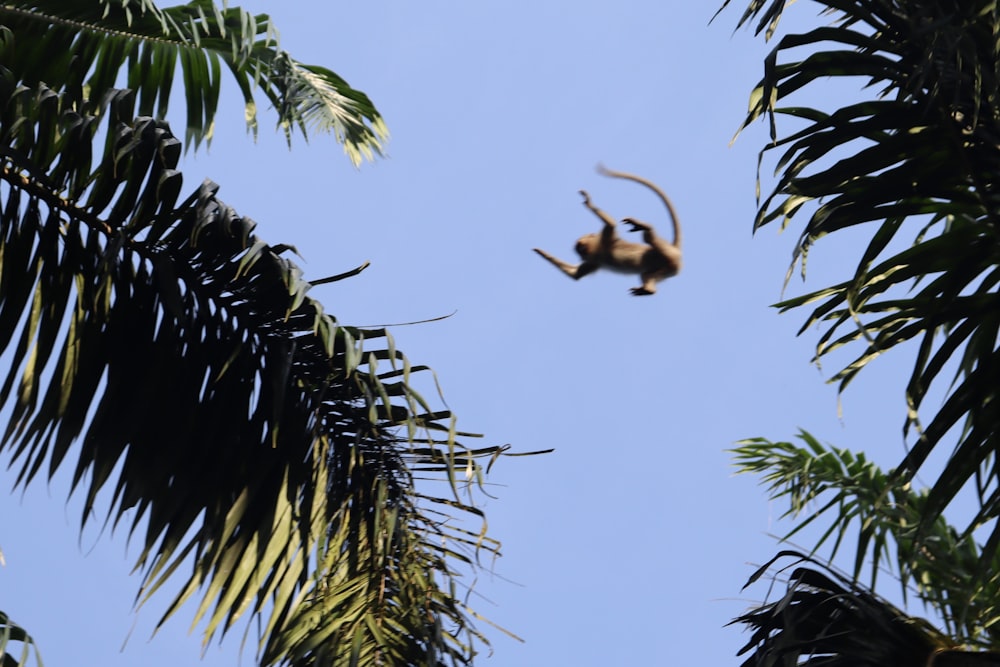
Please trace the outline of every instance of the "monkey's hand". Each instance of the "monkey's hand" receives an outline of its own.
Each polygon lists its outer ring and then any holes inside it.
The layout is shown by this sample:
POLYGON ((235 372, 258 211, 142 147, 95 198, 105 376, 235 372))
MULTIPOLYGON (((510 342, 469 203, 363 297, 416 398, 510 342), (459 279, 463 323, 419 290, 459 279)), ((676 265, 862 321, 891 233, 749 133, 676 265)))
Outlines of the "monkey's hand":
POLYGON ((647 223, 637 220, 633 218, 624 218, 621 222, 630 226, 629 231, 633 232, 646 231, 651 230, 651 225, 647 223))
POLYGON ((579 190, 579 194, 582 195, 584 201, 584 205, 590 208, 591 204, 589 193, 585 190, 579 190))

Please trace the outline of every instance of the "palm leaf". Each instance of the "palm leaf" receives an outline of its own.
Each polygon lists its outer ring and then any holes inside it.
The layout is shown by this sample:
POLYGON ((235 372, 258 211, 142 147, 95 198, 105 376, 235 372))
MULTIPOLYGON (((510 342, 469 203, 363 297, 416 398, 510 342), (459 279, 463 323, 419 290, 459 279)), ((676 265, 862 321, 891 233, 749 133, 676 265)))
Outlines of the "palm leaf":
MULTIPOLYGON (((825 446, 808 433, 800 431, 801 444, 774 442, 759 438, 742 441, 734 451, 738 472, 760 474, 772 500, 786 500, 789 508, 782 516, 801 520, 783 539, 788 540, 822 517, 831 522, 814 547, 814 553, 832 538, 828 557, 832 562, 843 540, 855 532, 863 544, 856 550, 857 557, 870 553, 871 588, 887 559, 895 560, 905 596, 911 586, 920 600, 937 611, 949 636, 959 643, 986 646, 1000 645, 996 600, 1000 591, 1000 558, 995 551, 982 550, 972 537, 949 525, 941 516, 928 526, 918 544, 917 539, 928 497, 927 489, 915 490, 890 472, 884 472, 862 454, 825 446), (985 578, 980 567, 984 559, 990 564, 985 578)), ((855 572, 863 565, 855 562, 855 572)))
POLYGON ((872 592, 814 559, 794 551, 783 551, 755 572, 748 581, 747 586, 757 581, 779 560, 792 560, 773 576, 778 577, 792 567, 785 591, 778 600, 760 605, 731 621, 747 626, 752 636, 738 654, 750 653, 742 667, 770 667, 774 665, 797 665, 801 667, 881 667, 885 665, 916 667, 966 664, 984 666, 1000 664, 1000 654, 980 653, 957 650, 945 636, 924 620, 909 616, 872 592))
MULTIPOLYGON (((867 224, 870 239, 855 269, 843 282, 778 304, 782 310, 813 304, 802 331, 817 322, 825 327, 817 347, 816 360, 842 347, 860 345, 860 353, 833 377, 842 390, 872 359, 909 341, 916 345, 916 362, 906 387, 906 426, 917 431, 914 443, 894 474, 903 482, 912 478, 948 434, 957 432, 958 444, 927 496, 923 528, 928 531, 963 486, 972 485, 981 504, 967 530, 991 523, 990 545, 1000 542, 1000 478, 992 458, 1000 443, 1000 413, 995 408, 1000 356, 997 340, 1000 312, 1000 242, 1000 197, 995 184, 1000 181, 1000 48, 994 36, 1000 32, 998 3, 981 0, 901 5, 887 0, 824 0, 819 3, 835 20, 828 26, 781 38, 766 60, 764 75, 753 94, 744 127, 765 115, 770 119, 772 140, 760 156, 779 150, 777 185, 761 204, 755 227, 778 221, 783 225, 808 210, 789 275, 799 263, 804 273, 809 250, 821 236, 867 224), (802 106, 780 107, 787 97, 831 75, 859 77, 868 82, 872 97, 829 113, 802 106), (924 409, 927 394, 945 370, 957 372, 944 402, 938 409, 924 409), (787 136, 778 136, 775 118, 780 114, 798 119, 800 129, 787 136)), ((740 23, 759 17, 757 31, 773 30, 785 7, 784 0, 751 2, 740 23)))
POLYGON ((143 118, 114 130, 114 143, 90 178, 90 199, 82 206, 58 197, 15 150, 6 151, 0 207, 0 329, 12 363, 0 389, 0 405, 8 404, 11 416, 0 446, 10 452, 22 485, 69 462, 72 443, 81 441, 72 483, 84 493, 83 525, 101 509, 100 492, 110 492, 107 520, 139 538, 144 601, 191 558, 195 568, 165 616, 197 593, 207 641, 247 614, 267 614, 262 642, 263 664, 341 664, 355 644, 393 664, 416 664, 431 654, 466 662, 484 637, 472 628, 470 611, 455 602, 455 578, 481 548, 494 553, 499 545, 481 533, 468 534, 439 519, 431 506, 481 517, 481 513, 457 494, 432 497, 415 493, 413 470, 427 471, 458 490, 456 470, 480 474, 476 460, 500 454, 495 446, 472 451, 459 443, 448 412, 436 412, 399 377, 416 371, 381 330, 342 327, 306 294, 310 286, 297 267, 254 235, 254 224, 217 199, 217 185, 207 182, 180 201, 179 144, 163 122, 143 118))
POLYGON ((42 662, 36 644, 23 628, 12 622, 6 614, 0 611, 0 667, 26 667, 33 662, 41 666, 42 662), (15 649, 14 643, 21 645, 15 649))
POLYGON ((186 143, 195 144, 212 137, 224 66, 230 71, 243 95, 247 126, 257 133, 257 106, 252 90, 258 87, 278 113, 278 122, 290 141, 292 130, 333 132, 354 164, 380 153, 388 131, 370 100, 330 70, 298 62, 278 47, 276 32, 267 15, 252 15, 238 8, 219 7, 211 0, 198 0, 161 10, 147 0, 48 0, 44 2, 6 2, 0 9, 0 26, 4 34, 0 65, 19 74, 30 88, 42 83, 74 103, 90 114, 99 108, 105 93, 115 88, 122 75, 138 100, 138 114, 165 118, 176 72, 182 77, 186 107, 186 143))
POLYGON ((0 438, 22 486, 67 464, 73 468, 72 487, 85 497, 81 525, 101 514, 138 541, 143 603, 181 570, 190 573, 162 619, 193 598, 206 640, 227 633, 240 618, 261 617, 261 664, 340 665, 355 659, 393 664, 468 663, 487 639, 473 626, 474 612, 457 602, 462 574, 476 566, 478 552, 498 553, 499 545, 485 534, 485 520, 465 494, 483 481, 479 461, 502 455, 504 447, 467 448, 449 413, 436 410, 410 386, 410 376, 425 369, 411 365, 384 330, 343 327, 310 298, 302 271, 254 233, 255 224, 216 198, 218 187, 207 181, 182 198, 181 145, 164 122, 143 116, 133 121, 135 98, 127 91, 108 90, 94 113, 82 113, 46 85, 28 86, 0 71, 0 322, 0 345, 11 365, 0 381, 0 403, 11 417, 0 438), (481 521, 483 528, 471 532, 452 525, 455 514, 481 521), (446 486, 429 496, 432 480, 415 489, 416 470, 446 486), (92 144, 102 134, 108 138, 96 151, 92 144))
POLYGON ((141 114, 166 110, 174 68, 179 63, 188 95, 188 141, 209 137, 222 62, 231 69, 245 95, 258 84, 279 110, 281 124, 309 129, 339 112, 349 152, 368 142, 381 123, 365 98, 324 69, 303 67, 275 48, 259 18, 199 1, 165 11, 137 2, 6 4, 0 11, 0 346, 11 366, 0 378, 0 401, 11 417, 0 439, 22 486, 70 464, 73 489, 85 496, 81 524, 101 515, 138 541, 142 603, 182 570, 189 573, 160 622, 194 599, 206 641, 226 633, 241 619, 260 617, 260 664, 316 665, 468 663, 487 639, 472 624, 477 614, 458 602, 463 573, 475 567, 481 552, 499 553, 469 495, 484 479, 480 461, 502 456, 506 447, 467 448, 449 412, 436 410, 410 386, 411 375, 428 369, 410 364, 385 330, 343 327, 310 297, 301 270, 254 233, 255 224, 216 198, 218 187, 207 181, 185 197, 180 170, 181 143, 163 122, 141 114), (72 52, 73 68, 40 57, 72 52), (135 91, 112 88, 123 68, 135 91), (483 528, 456 527, 455 515, 478 520, 483 528), (336 94, 353 100, 354 106, 337 107, 336 94))

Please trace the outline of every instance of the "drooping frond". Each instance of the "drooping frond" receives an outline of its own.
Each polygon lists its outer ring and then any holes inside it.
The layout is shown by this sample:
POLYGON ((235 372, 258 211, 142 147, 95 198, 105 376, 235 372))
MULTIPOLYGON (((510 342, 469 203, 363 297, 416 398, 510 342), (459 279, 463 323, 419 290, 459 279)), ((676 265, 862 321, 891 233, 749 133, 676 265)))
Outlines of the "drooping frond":
POLYGON ((257 133, 257 109, 253 89, 258 88, 278 113, 278 122, 290 140, 292 130, 333 132, 354 164, 381 152, 388 130, 369 99, 327 68, 302 64, 279 48, 275 31, 267 15, 252 15, 238 8, 219 7, 211 0, 198 0, 161 10, 147 0, 49 0, 4 2, 0 9, 0 66, 18 74, 29 88, 44 85, 79 106, 78 112, 92 114, 109 91, 123 85, 136 94, 139 114, 165 119, 176 72, 181 74, 187 108, 186 142, 196 145, 212 135, 225 65, 243 94, 247 126, 257 133))
MULTIPOLYGON (((909 481, 949 432, 958 442, 927 497, 925 526, 930 526, 967 484, 981 501, 968 529, 993 524, 984 553, 993 553, 1000 542, 1000 473, 995 456, 1000 444, 1000 415, 996 393, 1000 384, 1000 106, 1000 13, 996 3, 984 0, 908 3, 879 0, 859 2, 819 0, 832 23, 804 33, 782 36, 766 60, 763 78, 754 91, 745 126, 766 115, 770 119, 772 140, 761 155, 778 150, 776 187, 760 206, 755 227, 809 215, 794 258, 804 266, 808 251, 825 234, 863 226, 870 231, 868 244, 852 274, 844 282, 778 304, 783 310, 811 304, 814 309, 801 331, 817 323, 825 327, 817 348, 817 359, 847 345, 860 345, 860 353, 833 378, 843 389, 874 358, 903 343, 914 343, 916 361, 905 391, 906 424, 917 436, 896 474, 909 481), (850 77, 871 92, 859 101, 831 110, 779 105, 832 77, 850 77), (943 404, 935 408, 924 405, 930 387, 946 384, 955 373, 943 404), (776 116, 790 116, 799 128, 783 137, 777 133, 776 116)), ((758 31, 774 26, 785 7, 785 0, 753 1, 740 23, 759 16, 758 31)))
POLYGON ((310 297, 300 269, 253 233, 256 225, 216 198, 217 186, 206 181, 185 198, 178 164, 182 146, 163 121, 132 117, 134 98, 126 91, 107 91, 99 114, 81 113, 43 83, 32 89, 0 75, 0 310, 0 348, 10 363, 0 381, 0 404, 11 414, 0 441, 22 486, 67 464, 85 501, 81 524, 104 511, 109 524, 126 529, 140 546, 143 600, 181 572, 191 571, 165 615, 197 595, 206 641, 248 616, 262 616, 262 665, 466 664, 486 639, 472 625, 472 612, 458 602, 461 573, 476 563, 478 551, 497 552, 498 544, 483 533, 482 515, 461 491, 482 482, 478 459, 499 456, 503 448, 471 450, 460 442, 449 412, 435 410, 411 385, 411 375, 426 369, 410 365, 385 330, 343 327, 310 297), (439 494, 426 481, 417 492, 412 474, 418 470, 445 485, 439 494), (107 121, 105 146, 91 146, 101 120, 107 121))
MULTIPOLYGON (((959 664, 950 660, 958 653, 945 636, 924 620, 909 616, 869 590, 809 557, 793 551, 783 551, 755 572, 746 585, 756 583, 778 560, 789 559, 794 562, 781 568, 775 578, 795 566, 787 580, 786 589, 776 601, 764 603, 731 621, 747 626, 752 635, 738 655, 748 654, 743 667, 795 666, 802 667, 937 667, 959 664), (950 654, 939 662, 938 655, 946 651, 950 654)), ((983 667, 997 664, 995 655, 970 653, 987 661, 966 663, 983 667)))
POLYGON ((928 497, 927 489, 914 490, 910 484, 878 468, 861 453, 826 446, 804 431, 798 435, 803 444, 773 442, 760 438, 740 442, 734 452, 738 472, 760 474, 772 500, 786 500, 788 509, 782 516, 800 520, 782 539, 790 540, 803 529, 821 519, 829 524, 813 548, 815 554, 829 541, 833 541, 827 557, 832 561, 845 539, 849 544, 853 536, 858 541, 853 572, 856 577, 864 564, 871 573, 870 586, 875 588, 877 574, 895 570, 902 580, 905 599, 910 586, 922 602, 936 610, 946 633, 958 643, 991 647, 1000 645, 996 600, 1000 597, 1000 553, 984 554, 973 536, 954 528, 941 517, 923 527, 924 535, 918 533, 928 497), (984 573, 982 563, 988 563, 984 573))
POLYGON ((285 129, 333 129, 354 159, 379 150, 383 127, 369 101, 326 69, 301 65, 276 47, 266 19, 198 0, 162 11, 146 0, 6 3, 0 8, 0 350, 7 364, 0 378, 0 407, 10 419, 0 430, 0 447, 22 486, 69 465, 74 490, 85 498, 81 524, 102 516, 138 542, 143 603, 170 579, 183 581, 163 620, 192 598, 206 641, 228 632, 239 619, 258 619, 261 665, 467 664, 486 641, 462 600, 463 577, 483 553, 499 554, 471 494, 483 480, 479 461, 503 455, 504 447, 467 448, 449 412, 435 409, 411 385, 425 367, 411 365, 385 330, 342 326, 306 293, 312 286, 283 252, 255 235, 255 224, 216 198, 218 187, 207 181, 185 196, 179 164, 181 144, 162 120, 178 64, 188 105, 188 141, 210 137, 223 64, 230 68, 247 101, 248 123, 256 123, 252 87, 259 87, 277 110, 285 129))

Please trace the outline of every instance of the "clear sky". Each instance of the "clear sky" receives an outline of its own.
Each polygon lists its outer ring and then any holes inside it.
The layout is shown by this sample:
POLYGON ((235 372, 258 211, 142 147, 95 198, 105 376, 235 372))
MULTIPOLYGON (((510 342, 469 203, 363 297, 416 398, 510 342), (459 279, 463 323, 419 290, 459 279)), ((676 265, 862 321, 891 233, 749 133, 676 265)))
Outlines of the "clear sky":
MULTIPOLYGON (((726 449, 743 437, 791 438, 799 426, 836 445, 863 448, 888 467, 902 455, 904 357, 879 360, 847 390, 839 418, 836 389, 822 381, 838 368, 809 365, 816 332, 794 337, 807 312, 779 315, 775 309, 799 227, 781 236, 771 227, 752 237, 757 151, 766 139, 766 125, 757 124, 730 147, 768 46, 734 26, 746 3, 737 2, 709 26, 717 3, 632 0, 421 2, 398 0, 340 3, 247 2, 242 7, 272 14, 285 48, 300 60, 329 67, 372 98, 392 132, 387 158, 355 170, 331 137, 317 136, 288 150, 264 107, 258 143, 245 134, 234 85, 229 87, 212 148, 185 160, 185 193, 207 176, 221 184, 220 198, 257 221, 262 239, 299 247, 307 279, 338 273, 370 260, 372 265, 355 279, 314 288, 327 310, 347 325, 381 325, 456 314, 440 322, 393 328, 396 344, 414 362, 433 366, 462 429, 486 433, 485 444, 509 443, 520 452, 555 447, 548 456, 502 460, 490 477, 492 499, 482 498, 493 536, 504 542, 503 558, 479 574, 471 602, 480 613, 526 640, 520 644, 483 624, 495 651, 476 663, 496 667, 535 665, 735 665, 744 634, 724 625, 764 591, 739 592, 747 576, 779 548, 769 535, 783 507, 771 507, 753 477, 735 477, 726 449), (599 227, 576 193, 582 188, 615 217, 636 216, 669 228, 659 200, 638 185, 600 177, 596 162, 647 176, 670 192, 685 224, 685 270, 652 297, 631 297, 634 278, 602 273, 574 283, 530 251, 535 245, 569 260, 576 237, 599 227)), ((79 499, 66 503, 67 475, 37 483, 25 494, 0 494, 0 543, 8 564, 0 570, 0 607, 37 637, 46 665, 196 665, 201 639, 186 633, 196 606, 185 608, 150 642, 149 635, 166 595, 135 616, 131 609, 139 578, 127 573, 137 553, 123 535, 93 529, 79 537, 79 499)), ((807 287, 820 287, 854 269, 861 247, 837 238, 811 254, 807 287)), ((239 631, 208 649, 201 664, 213 667, 239 664, 239 631)), ((799 2, 789 12, 816 21, 814 5, 799 2)), ((804 290, 796 276, 786 294, 804 290)), ((251 645, 241 664, 253 664, 251 645)))

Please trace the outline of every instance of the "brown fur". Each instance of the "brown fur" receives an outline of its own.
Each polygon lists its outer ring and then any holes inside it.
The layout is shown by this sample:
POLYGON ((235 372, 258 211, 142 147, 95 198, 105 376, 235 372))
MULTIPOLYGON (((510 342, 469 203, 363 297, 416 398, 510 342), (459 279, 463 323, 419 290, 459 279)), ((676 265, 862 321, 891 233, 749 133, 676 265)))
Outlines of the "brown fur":
POLYGON ((601 232, 586 234, 577 241, 575 248, 582 261, 578 266, 567 263, 538 248, 533 250, 576 281, 602 267, 613 271, 639 275, 643 284, 630 290, 633 295, 650 295, 656 292, 656 283, 678 274, 682 265, 680 222, 672 203, 668 196, 651 181, 628 173, 609 170, 599 164, 598 171, 603 175, 635 181, 653 190, 663 201, 671 218, 674 234, 674 242, 669 242, 657 235, 651 224, 631 218, 625 218, 621 221, 630 226, 630 231, 642 231, 644 244, 626 241, 617 236, 616 221, 609 215, 592 204, 588 192, 581 190, 585 206, 601 219, 604 225, 601 232))

